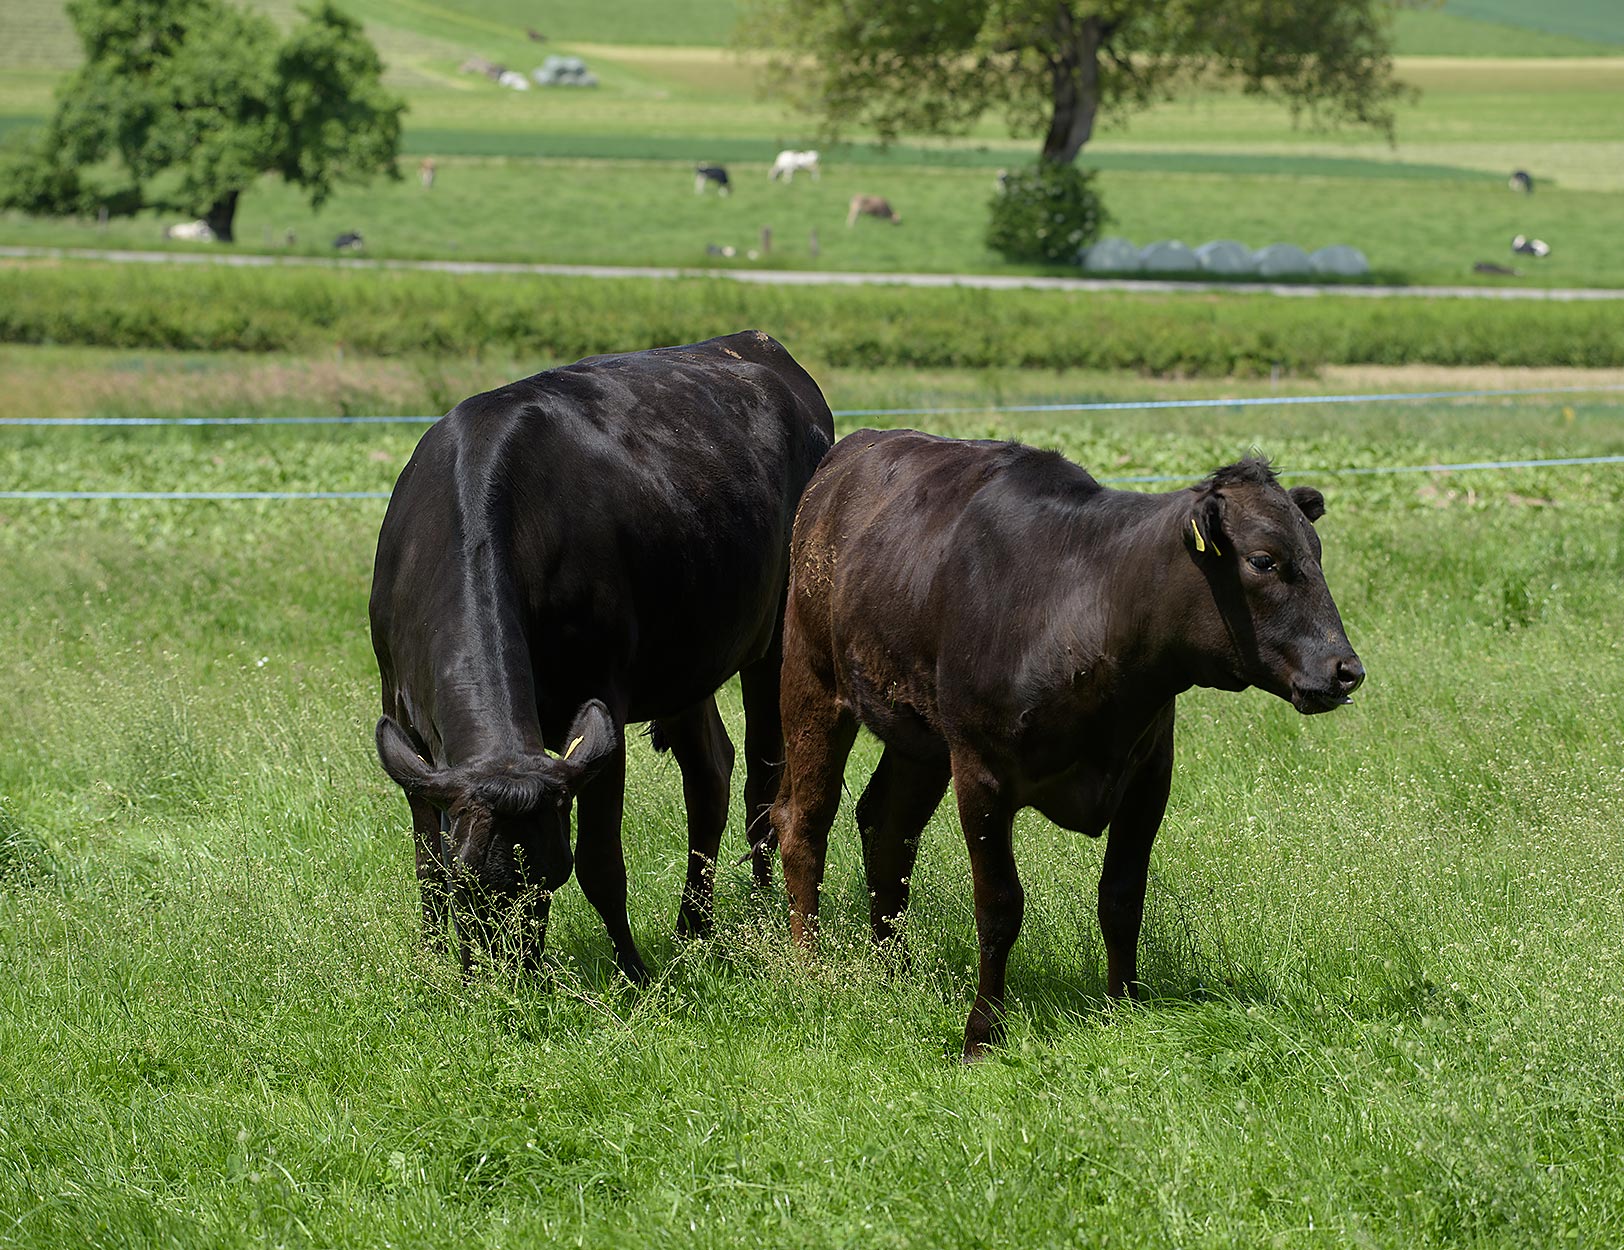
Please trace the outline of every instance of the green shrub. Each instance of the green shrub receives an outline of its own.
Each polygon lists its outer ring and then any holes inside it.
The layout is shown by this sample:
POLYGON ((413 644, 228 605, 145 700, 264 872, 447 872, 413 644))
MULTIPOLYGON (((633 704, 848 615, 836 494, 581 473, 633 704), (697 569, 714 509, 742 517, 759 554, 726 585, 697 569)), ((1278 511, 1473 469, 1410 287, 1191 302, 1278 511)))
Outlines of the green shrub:
POLYGON ((1090 185, 1093 175, 1072 165, 1044 161, 1002 176, 1000 189, 991 202, 986 244, 1009 260, 1068 264, 1076 262, 1079 252, 1096 238, 1108 218, 1100 196, 1090 185))

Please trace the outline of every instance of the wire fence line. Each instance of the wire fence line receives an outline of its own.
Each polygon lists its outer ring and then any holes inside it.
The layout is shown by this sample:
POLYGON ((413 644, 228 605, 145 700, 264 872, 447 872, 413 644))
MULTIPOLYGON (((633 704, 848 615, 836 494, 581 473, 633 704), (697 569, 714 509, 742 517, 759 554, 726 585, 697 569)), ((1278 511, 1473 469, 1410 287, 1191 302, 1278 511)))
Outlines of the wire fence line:
MULTIPOLYGON (((389 491, 264 491, 0 490, 0 500, 150 500, 173 501, 311 500, 386 500, 391 496, 389 491)), ((1624 464, 1624 454, 1572 457, 1399 465, 1280 469, 1280 476, 1295 478, 1340 477, 1479 471, 1499 471, 1624 464)), ((1096 479, 1104 484, 1151 484, 1194 481, 1202 476, 1200 472, 1187 474, 1156 474, 1109 476, 1096 479)))
MULTIPOLYGON (((1095 402, 957 407, 835 410, 835 417, 882 417, 1007 413, 1041 413, 1298 406, 1302 405, 1467 400, 1531 396, 1624 392, 1624 383, 1578 386, 1452 391, 1418 391, 1369 394, 1095 402)), ((0 490, 0 500, 210 501, 387 500, 390 491, 278 490, 272 491, 44 490, 0 490)), ((143 426, 277 426, 431 424, 440 418, 431 416, 313 416, 305 417, 258 417, 0 418, 0 426, 24 427, 143 426)), ((1586 456, 1372 466, 1342 466, 1281 470, 1282 477, 1338 477, 1624 465, 1624 455, 1586 456)), ((1146 485, 1195 480, 1201 473, 1124 475, 1098 478, 1102 483, 1146 485)))
MULTIPOLYGON (((1452 401, 1578 394, 1624 393, 1624 383, 1574 386, 1442 391, 1421 391, 1299 396, 1262 396, 1168 400, 1088 401, 1018 405, 992 404, 940 407, 841 409, 831 412, 835 418, 1058 413, 1102 411, 1136 411, 1301 406, 1323 404, 1340 405, 1385 402, 1452 401)), ((429 425, 441 418, 430 415, 326 415, 320 416, 246 417, 0 417, 0 427, 199 427, 429 425)))

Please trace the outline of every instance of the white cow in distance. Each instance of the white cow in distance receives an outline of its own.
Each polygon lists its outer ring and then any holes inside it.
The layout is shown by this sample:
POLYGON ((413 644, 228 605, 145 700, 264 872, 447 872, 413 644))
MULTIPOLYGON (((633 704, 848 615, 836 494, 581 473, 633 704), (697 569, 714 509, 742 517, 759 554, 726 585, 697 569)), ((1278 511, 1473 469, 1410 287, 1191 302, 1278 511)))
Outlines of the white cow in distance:
POLYGON ((165 228, 164 237, 170 239, 198 242, 214 242, 216 237, 209 225, 202 219, 188 222, 178 223, 165 228))
POLYGON ((797 171, 809 172, 813 179, 817 180, 820 175, 819 161, 820 153, 816 150, 799 151, 787 149, 779 152, 775 159, 769 172, 769 178, 776 181, 782 176, 786 182, 791 181, 797 171))

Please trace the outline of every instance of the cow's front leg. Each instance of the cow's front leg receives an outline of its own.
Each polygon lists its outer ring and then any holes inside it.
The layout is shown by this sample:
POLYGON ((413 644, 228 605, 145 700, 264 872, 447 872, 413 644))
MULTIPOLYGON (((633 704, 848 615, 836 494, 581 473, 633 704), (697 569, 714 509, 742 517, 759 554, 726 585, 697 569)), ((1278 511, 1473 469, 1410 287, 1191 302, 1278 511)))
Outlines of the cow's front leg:
POLYGON ((623 735, 591 780, 577 794, 577 841, 574 870, 584 895, 602 918, 621 970, 634 984, 647 984, 650 975, 631 935, 627 910, 627 882, 621 838, 625 777, 625 749, 623 735))
POLYGON ((1170 716, 1152 757, 1140 768, 1111 823, 1099 886, 1098 915, 1107 955, 1107 992, 1112 998, 1139 997, 1140 987, 1137 971, 1137 954, 1152 846, 1164 814, 1170 790, 1173 754, 1173 724, 1170 716))
POLYGON ((1013 857, 1012 836, 1015 809, 980 760, 967 753, 953 753, 953 778, 960 818, 970 856, 979 951, 978 986, 974 1005, 967 1021, 962 1056, 966 1063, 981 1058, 988 1046, 1001 1043, 1004 1033, 1004 999, 1008 956, 1021 927, 1024 913, 1024 894, 1013 857))

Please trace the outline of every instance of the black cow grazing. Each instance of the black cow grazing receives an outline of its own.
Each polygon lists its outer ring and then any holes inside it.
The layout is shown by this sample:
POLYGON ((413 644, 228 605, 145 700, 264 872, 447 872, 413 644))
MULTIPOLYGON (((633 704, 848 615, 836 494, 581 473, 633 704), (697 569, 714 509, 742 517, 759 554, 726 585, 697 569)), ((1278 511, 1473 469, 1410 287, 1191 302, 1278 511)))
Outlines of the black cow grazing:
POLYGON ((1021 925, 1024 900, 1010 842, 1016 811, 1029 806, 1066 828, 1094 837, 1111 827, 1098 895, 1111 995, 1137 994, 1136 954, 1151 847, 1167 803, 1172 765, 1175 697, 1194 684, 1233 691, 1256 685, 1313 714, 1343 705, 1364 677, 1323 577, 1315 521, 1324 501, 1312 487, 1281 488, 1265 461, 1244 459, 1190 488, 1160 496, 1108 489, 1060 455, 1011 443, 951 440, 903 430, 849 434, 830 454, 803 498, 795 529, 785 626, 782 704, 787 756, 784 782, 772 814, 798 943, 812 944, 828 833, 839 800, 844 765, 859 724, 883 740, 883 757, 856 806, 876 941, 895 938, 922 829, 952 780, 971 859, 980 956, 978 991, 965 1031, 963 1057, 973 1060, 1001 1035, 1007 957, 1021 925))
POLYGON ((334 238, 332 247, 340 251, 353 251, 360 250, 364 245, 364 239, 359 231, 349 231, 340 234, 334 238))
POLYGON ((730 195, 730 182, 728 174, 724 167, 712 164, 701 164, 695 166, 695 194, 703 194, 708 185, 717 185, 719 195, 724 197, 730 195))
MULTIPOLYGON (((693 345, 589 358, 465 400, 426 432, 397 482, 381 528, 370 607, 372 635, 383 684, 377 746, 384 769, 406 792, 411 810, 426 932, 444 932, 447 896, 470 933, 485 941, 498 913, 518 918, 518 954, 532 965, 541 953, 550 898, 575 869, 584 894, 601 915, 625 975, 641 983, 648 975, 628 927, 621 830, 626 723, 652 721, 656 748, 671 750, 682 772, 690 852, 677 931, 697 935, 709 928, 714 864, 726 819, 734 751, 712 697, 717 687, 739 673, 746 720, 746 813, 752 824, 764 817, 777 789, 782 757, 778 702, 782 612, 794 511, 804 486, 833 441, 831 414, 816 384, 779 343, 762 332, 744 332, 693 345), (579 799, 576 850, 571 854, 568 809, 579 799)), ((765 850, 755 856, 756 880, 770 879, 765 850)))

